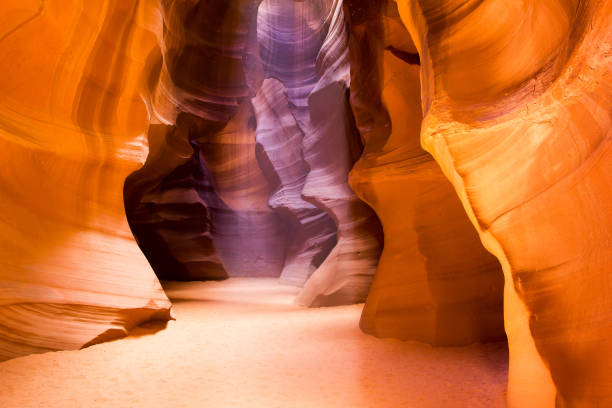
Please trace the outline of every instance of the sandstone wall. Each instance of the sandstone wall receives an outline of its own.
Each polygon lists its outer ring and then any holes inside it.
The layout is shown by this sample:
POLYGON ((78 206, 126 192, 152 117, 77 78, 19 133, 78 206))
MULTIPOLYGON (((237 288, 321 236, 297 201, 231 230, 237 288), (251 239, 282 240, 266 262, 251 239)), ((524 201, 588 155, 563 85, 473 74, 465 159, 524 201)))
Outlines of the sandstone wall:
POLYGON ((135 325, 153 319, 170 319, 170 304, 150 267, 132 237, 126 221, 123 200, 123 184, 127 176, 141 165, 147 154, 147 141, 144 135, 148 124, 146 111, 138 95, 141 71, 147 56, 157 41, 150 30, 151 10, 137 2, 105 1, 92 3, 85 7, 80 3, 59 1, 31 2, 7 1, 0 6, 3 22, 0 34, 0 152, 3 162, 0 179, 0 360, 31 353, 62 349, 71 349, 122 336, 135 325))
POLYGON ((490 1, 403 1, 398 1, 401 17, 418 47, 422 63, 423 111, 422 144, 432 153, 455 188, 484 245, 500 260, 505 274, 504 311, 510 350, 509 399, 510 407, 593 407, 611 405, 612 343, 609 336, 612 311, 609 284, 612 230, 610 137, 611 125, 610 49, 612 1, 532 1, 520 2, 490 1))

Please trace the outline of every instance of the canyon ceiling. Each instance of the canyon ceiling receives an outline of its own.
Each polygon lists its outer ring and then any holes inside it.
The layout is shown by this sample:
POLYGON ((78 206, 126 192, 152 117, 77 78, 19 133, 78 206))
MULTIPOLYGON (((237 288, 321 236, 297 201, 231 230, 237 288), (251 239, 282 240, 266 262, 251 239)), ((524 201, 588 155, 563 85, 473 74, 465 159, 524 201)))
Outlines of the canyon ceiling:
POLYGON ((313 308, 365 302, 360 327, 368 334, 447 346, 508 339, 510 357, 508 400, 510 407, 612 407, 612 0, 175 0, 41 0, 4 0, 0 6, 0 222, 0 360, 53 350, 76 349, 123 336, 141 322, 172 319, 171 305, 158 280, 217 280, 229 277, 277 277, 284 283, 301 287, 296 303, 313 308))

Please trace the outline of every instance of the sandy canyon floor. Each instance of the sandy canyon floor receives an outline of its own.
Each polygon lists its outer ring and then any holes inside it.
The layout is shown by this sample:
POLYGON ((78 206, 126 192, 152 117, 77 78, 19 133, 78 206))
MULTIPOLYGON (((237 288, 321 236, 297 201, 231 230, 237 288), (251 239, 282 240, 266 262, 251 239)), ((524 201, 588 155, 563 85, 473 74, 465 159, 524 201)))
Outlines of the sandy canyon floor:
POLYGON ((67 351, 28 356, 0 363, 0 408, 57 407, 174 407, 237 408, 241 407, 292 408, 444 408, 489 408, 504 407, 507 364, 506 345, 501 343, 455 348, 435 348, 419 343, 376 338, 364 334, 357 328, 362 305, 304 310, 292 304, 297 288, 281 285, 274 279, 232 279, 222 282, 198 283, 165 283, 166 291, 174 303, 176 319, 163 330, 153 325, 137 329, 127 338, 77 351, 67 351))

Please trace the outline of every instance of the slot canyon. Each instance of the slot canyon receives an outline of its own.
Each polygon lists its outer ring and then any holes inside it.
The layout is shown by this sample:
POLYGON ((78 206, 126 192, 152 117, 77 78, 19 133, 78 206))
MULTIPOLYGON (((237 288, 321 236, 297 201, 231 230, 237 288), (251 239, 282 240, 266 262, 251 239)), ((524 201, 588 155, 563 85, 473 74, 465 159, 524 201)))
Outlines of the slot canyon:
POLYGON ((92 0, 4 0, 0 1, 0 315, 0 408, 23 407, 539 408, 612 408, 612 0, 92 0))

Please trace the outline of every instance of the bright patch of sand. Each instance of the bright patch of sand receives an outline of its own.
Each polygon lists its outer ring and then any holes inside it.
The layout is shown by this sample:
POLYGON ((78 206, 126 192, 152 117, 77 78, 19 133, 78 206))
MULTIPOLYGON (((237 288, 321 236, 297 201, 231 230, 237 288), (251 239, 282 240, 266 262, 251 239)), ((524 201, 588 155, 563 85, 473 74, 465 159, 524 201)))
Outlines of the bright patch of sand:
POLYGON ((362 305, 316 309, 303 309, 291 304, 297 289, 279 284, 274 279, 241 279, 207 283, 167 283, 165 287, 175 306, 176 321, 170 322, 165 330, 149 335, 156 327, 140 328, 131 337, 77 351, 55 352, 18 358, 0 364, 0 408, 59 407, 90 407, 307 408, 464 408, 504 408, 507 362, 506 345, 501 343, 455 348, 434 348, 420 343, 378 339, 360 332, 358 325, 362 305))

